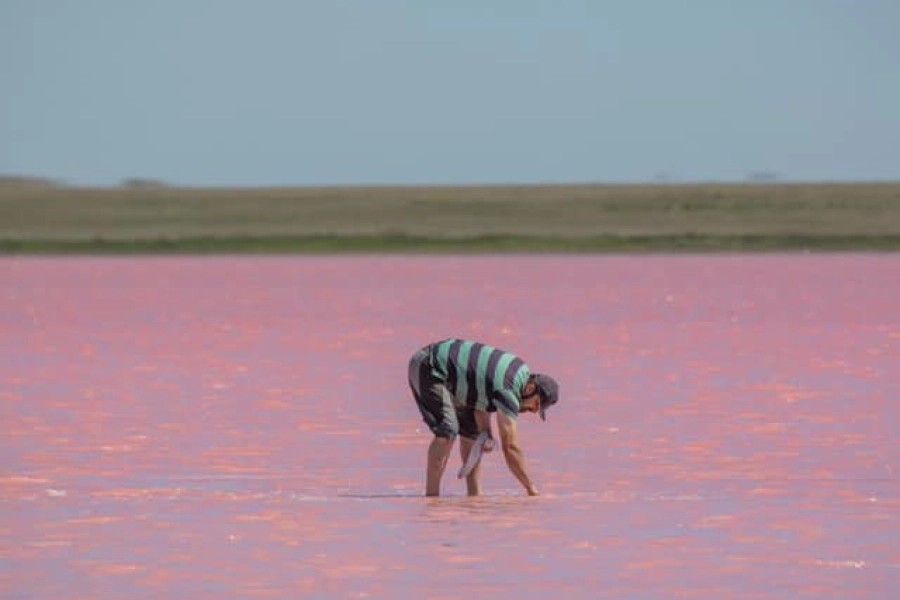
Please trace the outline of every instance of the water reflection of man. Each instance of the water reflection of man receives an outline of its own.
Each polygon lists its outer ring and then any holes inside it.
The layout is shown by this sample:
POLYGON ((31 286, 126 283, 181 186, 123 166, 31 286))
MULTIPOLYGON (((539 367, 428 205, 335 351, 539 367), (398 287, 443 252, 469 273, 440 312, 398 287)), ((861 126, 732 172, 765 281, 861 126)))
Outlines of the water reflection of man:
MULTIPOLYGON (((519 443, 516 422, 520 412, 539 413, 542 420, 546 419, 545 410, 558 402, 558 386, 556 381, 547 375, 532 373, 524 361, 512 353, 477 342, 451 338, 428 345, 415 353, 409 361, 409 383, 422 417, 434 435, 427 454, 426 496, 438 496, 442 477, 455 439, 459 435, 462 462, 467 460, 479 433, 486 432, 489 436, 483 447, 483 452, 490 452, 494 446, 491 430, 491 413, 496 413, 501 446, 507 466, 531 497, 538 495, 538 491, 527 471, 523 451, 519 443)), ((482 494, 480 461, 466 477, 467 495, 476 496, 482 494)))

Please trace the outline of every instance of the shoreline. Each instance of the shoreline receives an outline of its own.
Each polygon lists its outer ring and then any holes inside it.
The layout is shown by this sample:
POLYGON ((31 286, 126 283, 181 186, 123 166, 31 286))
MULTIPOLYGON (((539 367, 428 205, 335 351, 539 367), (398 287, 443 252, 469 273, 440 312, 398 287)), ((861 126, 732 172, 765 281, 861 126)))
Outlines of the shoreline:
POLYGON ((692 235, 629 236, 604 235, 580 238, 563 238, 504 235, 490 235, 454 238, 440 238, 391 235, 350 236, 346 235, 195 237, 176 238, 60 240, 48 239, 0 239, 0 256, 31 255, 158 255, 181 254, 208 255, 236 254, 481 254, 549 254, 682 253, 690 252, 705 253, 812 252, 900 252, 900 236, 756 235, 692 235))

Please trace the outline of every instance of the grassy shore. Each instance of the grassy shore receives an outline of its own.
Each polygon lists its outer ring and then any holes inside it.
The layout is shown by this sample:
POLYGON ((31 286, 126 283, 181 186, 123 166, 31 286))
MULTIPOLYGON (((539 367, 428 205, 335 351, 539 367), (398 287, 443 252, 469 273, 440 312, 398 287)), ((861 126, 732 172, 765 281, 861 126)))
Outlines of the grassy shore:
POLYGON ((614 252, 830 250, 900 250, 900 183, 797 184, 609 185, 211 189, 155 187, 145 188, 76 188, 45 186, 0 185, 0 254, 248 253, 433 252, 614 252))

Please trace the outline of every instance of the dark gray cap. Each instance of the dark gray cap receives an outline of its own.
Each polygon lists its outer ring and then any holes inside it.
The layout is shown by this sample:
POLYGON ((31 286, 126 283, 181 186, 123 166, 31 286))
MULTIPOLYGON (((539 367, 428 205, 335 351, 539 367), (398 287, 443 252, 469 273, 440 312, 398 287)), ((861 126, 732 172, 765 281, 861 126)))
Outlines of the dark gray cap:
POLYGON ((558 384, 552 377, 542 374, 534 374, 534 381, 537 387, 538 393, 540 397, 540 403, 539 414, 542 420, 546 420, 545 412, 550 407, 556 404, 559 399, 558 384))

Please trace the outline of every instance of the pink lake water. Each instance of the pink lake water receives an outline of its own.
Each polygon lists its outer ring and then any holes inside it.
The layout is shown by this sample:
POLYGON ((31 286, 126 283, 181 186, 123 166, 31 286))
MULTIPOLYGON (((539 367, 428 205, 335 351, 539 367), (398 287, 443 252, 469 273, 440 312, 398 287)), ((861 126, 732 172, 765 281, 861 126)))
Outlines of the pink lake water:
POLYGON ((0 258, 0 596, 7 599, 166 598, 427 598, 431 599, 896 598, 900 591, 900 254, 613 256, 0 258), (448 336, 470 337, 511 350, 560 381, 563 398, 544 422, 523 414, 519 426, 530 469, 543 495, 527 499, 497 453, 484 458, 484 497, 469 500, 456 476, 458 454, 446 472, 442 499, 422 498, 427 434, 406 386, 406 360, 420 345, 448 336))

